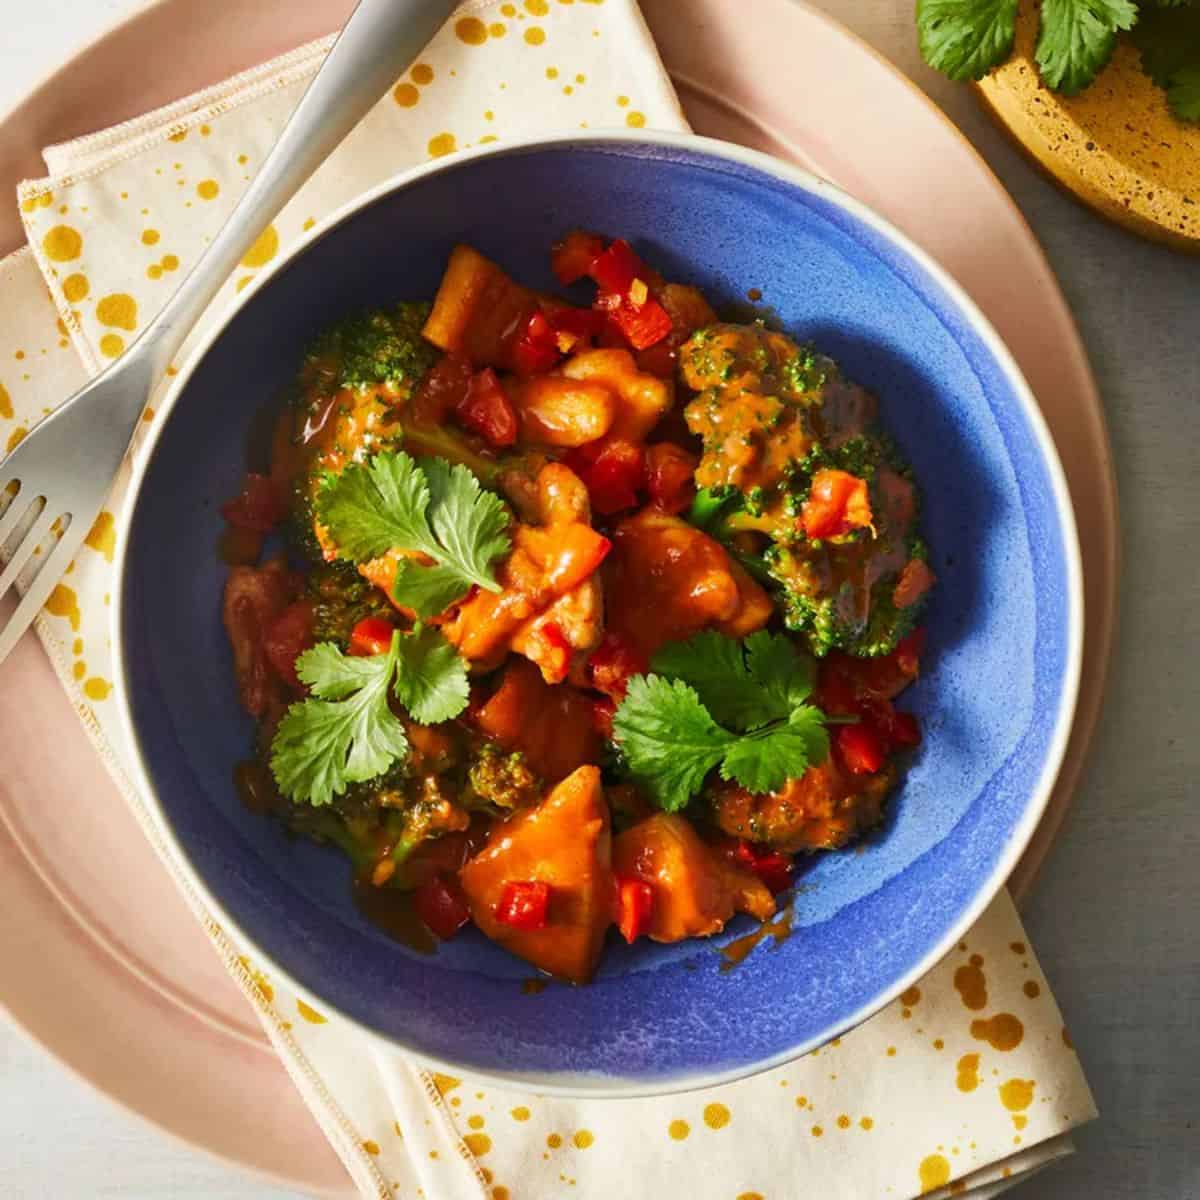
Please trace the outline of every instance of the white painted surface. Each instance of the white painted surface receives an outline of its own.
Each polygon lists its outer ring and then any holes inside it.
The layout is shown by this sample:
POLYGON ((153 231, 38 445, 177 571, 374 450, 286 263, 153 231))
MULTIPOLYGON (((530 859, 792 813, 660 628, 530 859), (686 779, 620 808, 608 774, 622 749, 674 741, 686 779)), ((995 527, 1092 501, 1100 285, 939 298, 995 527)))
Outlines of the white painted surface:
MULTIPOLYGON (((1020 1189, 1022 1200, 1189 1200, 1200 1195, 1200 810, 1193 782, 1200 774, 1200 354, 1200 264, 1115 230, 1078 206, 1035 172, 979 111, 969 93, 938 78, 920 64, 913 36, 910 0, 821 0, 824 6, 908 72, 951 114, 1008 186, 1046 248, 1084 333, 1107 407, 1122 495, 1125 557, 1122 636, 1096 752, 1063 840, 1051 856, 1027 915, 1027 926, 1066 1014, 1101 1107, 1102 1120, 1079 1135, 1080 1155, 1020 1189)), ((92 1093, 19 1035, 0 1026, 0 1197, 67 1200, 116 1196, 137 1200, 195 1197, 275 1200, 286 1195, 168 1140, 92 1093)), ((51 67, 141 0, 0 0, 0 110, 6 109, 51 67)), ((768 1200, 795 1200, 797 1183, 768 1200)))

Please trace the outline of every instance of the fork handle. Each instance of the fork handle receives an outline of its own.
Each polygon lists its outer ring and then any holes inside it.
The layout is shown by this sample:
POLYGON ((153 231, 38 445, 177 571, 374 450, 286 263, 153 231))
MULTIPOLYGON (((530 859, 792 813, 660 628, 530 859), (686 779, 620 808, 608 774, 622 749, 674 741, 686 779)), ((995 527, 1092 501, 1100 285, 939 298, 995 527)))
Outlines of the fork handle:
POLYGON ((270 221, 431 40, 455 6, 455 0, 361 0, 351 16, 254 179, 218 233, 171 298, 113 369, 128 369, 144 381, 144 386, 128 390, 130 411, 124 414, 132 432, 149 394, 205 308, 270 221))

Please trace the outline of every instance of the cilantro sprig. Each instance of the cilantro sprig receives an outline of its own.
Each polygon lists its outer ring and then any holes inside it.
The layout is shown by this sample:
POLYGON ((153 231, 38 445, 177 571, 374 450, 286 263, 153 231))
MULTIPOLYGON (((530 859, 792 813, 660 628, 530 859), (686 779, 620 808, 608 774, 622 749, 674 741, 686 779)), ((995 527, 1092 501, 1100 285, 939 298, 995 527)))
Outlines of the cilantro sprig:
POLYGON ((508 512, 499 497, 482 489, 474 474, 462 464, 452 466, 441 458, 416 460, 403 451, 377 453, 366 463, 350 465, 324 480, 316 498, 316 515, 337 548, 338 556, 362 564, 397 548, 421 553, 433 560, 430 566, 406 557, 399 560, 391 593, 396 603, 426 619, 443 612, 474 585, 492 592, 501 591, 492 566, 510 548, 508 512))
POLYGON ((409 756, 409 744, 403 723, 392 711, 389 700, 393 695, 419 724, 435 724, 455 717, 466 707, 469 690, 466 663, 436 629, 417 626, 409 633, 394 632, 388 653, 366 657, 347 656, 334 643, 321 643, 299 656, 295 665, 300 679, 311 688, 312 696, 289 707, 277 729, 271 745, 271 768, 280 790, 295 802, 321 806, 329 803, 351 783, 372 780, 409 756))
MULTIPOLYGON (((1132 40, 1141 54, 1143 70, 1165 91, 1171 110, 1182 120, 1200 121, 1200 21, 1195 0, 1041 0, 1035 59, 1042 78, 1049 87, 1066 95, 1075 95, 1091 83, 1110 58, 1120 33, 1132 30, 1132 40)), ((1007 59, 1012 51, 1018 8, 1018 0, 917 0, 917 23, 920 52, 927 63, 954 80, 977 80, 1007 59)))
POLYGON ((652 674, 634 677, 613 719, 613 734, 631 774, 662 809, 672 813, 685 807, 713 770, 755 793, 771 792, 829 755, 825 713, 809 702, 815 679, 814 665, 785 637, 760 631, 740 643, 712 631, 661 649, 651 662, 652 674))

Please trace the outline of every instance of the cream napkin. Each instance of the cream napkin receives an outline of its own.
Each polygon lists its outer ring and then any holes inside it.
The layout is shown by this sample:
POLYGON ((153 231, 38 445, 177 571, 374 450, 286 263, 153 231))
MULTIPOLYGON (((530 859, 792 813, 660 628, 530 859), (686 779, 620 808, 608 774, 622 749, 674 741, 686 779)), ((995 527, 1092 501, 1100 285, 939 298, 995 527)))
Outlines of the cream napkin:
MULTIPOLYGON (((478 1081, 427 1073, 402 1056, 383 1052, 309 1005, 241 953, 192 894, 121 767, 125 751, 113 712, 107 625, 115 525, 127 488, 128 464, 84 549, 39 621, 39 633, 88 730, 223 960, 257 1010, 270 1038, 363 1196, 482 1200, 652 1196, 667 1188, 700 1200, 781 1200, 786 1197, 902 1197, 940 1192, 990 1196, 1072 1149, 1065 1132, 1096 1112, 1053 999, 1006 895, 999 897, 959 950, 897 1003, 848 1036, 785 1068, 722 1088, 657 1100, 575 1101, 512 1093, 478 1081)), ((128 124, 44 151, 50 178, 22 185, 19 197, 30 246, 0 264, 0 445, 12 446, 85 377, 71 344, 90 374, 119 353, 161 304, 232 207, 329 47, 323 40, 128 124)), ((526 0, 464 4, 416 64, 264 233, 212 308, 222 307, 326 213, 403 167, 485 141, 571 126, 687 127, 634 0, 526 0)))

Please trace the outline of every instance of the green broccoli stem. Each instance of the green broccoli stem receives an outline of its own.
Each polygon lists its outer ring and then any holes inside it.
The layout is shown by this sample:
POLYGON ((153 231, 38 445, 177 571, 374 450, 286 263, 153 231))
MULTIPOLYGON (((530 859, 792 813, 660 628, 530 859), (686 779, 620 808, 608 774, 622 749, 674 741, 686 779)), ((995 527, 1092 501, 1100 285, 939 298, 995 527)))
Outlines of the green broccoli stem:
POLYGON ((471 449, 463 440, 450 430, 440 427, 404 425, 403 430, 403 442, 406 447, 422 456, 442 458, 451 463, 464 465, 473 472, 483 485, 491 487, 504 467, 504 462, 485 458, 471 449))

